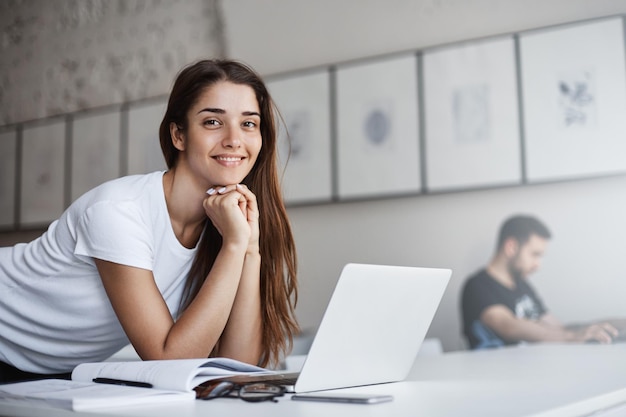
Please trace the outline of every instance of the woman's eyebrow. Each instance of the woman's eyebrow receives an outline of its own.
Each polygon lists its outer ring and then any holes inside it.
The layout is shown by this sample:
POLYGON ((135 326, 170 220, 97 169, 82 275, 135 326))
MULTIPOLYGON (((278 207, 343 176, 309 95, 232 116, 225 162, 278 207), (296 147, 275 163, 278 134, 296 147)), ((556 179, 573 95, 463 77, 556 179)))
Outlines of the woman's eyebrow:
POLYGON ((217 108, 203 108, 205 109, 201 109, 197 114, 199 114, 203 112, 208 112, 221 114, 225 114, 227 112, 223 109, 217 108))
MULTIPOLYGON (((207 112, 221 114, 226 114, 226 112, 224 109, 216 108, 205 108, 200 110, 197 114, 199 114, 203 112, 207 112)), ((259 112, 253 111, 246 111, 242 112, 243 117, 244 116, 256 116, 261 117, 259 112)))

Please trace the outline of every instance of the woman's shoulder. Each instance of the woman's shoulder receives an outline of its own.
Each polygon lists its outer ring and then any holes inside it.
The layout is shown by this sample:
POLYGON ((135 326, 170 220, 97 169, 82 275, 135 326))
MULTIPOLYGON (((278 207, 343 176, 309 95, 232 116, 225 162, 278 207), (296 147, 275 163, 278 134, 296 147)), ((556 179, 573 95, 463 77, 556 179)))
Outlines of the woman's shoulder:
POLYGON ((164 204, 159 203, 163 199, 162 172, 156 172, 148 174, 125 176, 105 182, 89 191, 73 202, 60 219, 62 224, 67 224, 71 230, 82 224, 89 224, 91 228, 100 230, 108 228, 112 229, 134 225, 143 225, 147 227, 152 224, 151 220, 162 215, 164 204))
POLYGON ((117 192, 127 190, 140 190, 147 186, 162 185, 163 170, 146 174, 128 175, 107 181, 94 188, 94 190, 112 190, 117 192))
POLYGON ((95 202, 104 200, 115 201, 126 201, 148 196, 152 193, 162 192, 162 170, 148 174, 132 175, 121 177, 107 181, 92 189, 79 198, 77 202, 81 201, 89 205, 95 202))

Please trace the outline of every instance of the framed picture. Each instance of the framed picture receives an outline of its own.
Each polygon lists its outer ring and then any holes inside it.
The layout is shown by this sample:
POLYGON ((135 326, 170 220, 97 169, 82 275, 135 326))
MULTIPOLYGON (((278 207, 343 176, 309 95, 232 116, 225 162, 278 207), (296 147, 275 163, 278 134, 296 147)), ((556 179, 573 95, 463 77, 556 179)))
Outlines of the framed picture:
POLYGON ((624 138, 626 127, 626 70, 624 50, 624 34, 622 18, 617 17, 520 34, 520 47, 524 118, 526 165, 526 174, 529 182, 553 180, 593 175, 609 174, 626 171, 626 142, 624 138))
POLYGON ((424 51, 423 56, 423 77, 426 184, 428 191, 435 191, 520 183, 522 179, 515 46, 513 37, 504 37, 424 51))
POLYGON ((13 129, 4 130, 0 131, 0 147, 2 151, 0 154, 0 229, 7 229, 15 227, 15 219, 16 171, 17 149, 17 131, 14 127, 13 129))
POLYGON ((128 110, 128 174, 143 174, 155 171, 166 169, 166 164, 161 149, 159 139, 159 127, 165 113, 167 106, 167 98, 163 98, 158 100, 147 103, 139 103, 131 105, 128 110))
POLYGON ((279 123, 279 156, 284 172, 282 186, 286 203, 299 203, 331 201, 333 192, 332 185, 330 94, 330 79, 328 71, 322 71, 291 76, 267 81, 268 88, 282 116, 284 123, 279 123))
POLYGON ((26 227, 47 225, 61 215, 64 209, 66 142, 66 124, 65 119, 57 119, 53 120, 47 120, 41 124, 23 127, 22 148, 20 216, 20 225, 26 227))
POLYGON ((339 66, 336 71, 337 95, 337 127, 338 189, 339 199, 345 199, 413 193, 421 191, 417 74, 417 57, 411 54, 392 57, 382 60, 339 66))
POLYGON ((120 112, 118 108, 110 111, 93 114, 85 114, 77 116, 73 121, 72 128, 72 144, 71 195, 72 201, 91 189, 106 181, 120 176, 120 145, 121 141, 120 112))

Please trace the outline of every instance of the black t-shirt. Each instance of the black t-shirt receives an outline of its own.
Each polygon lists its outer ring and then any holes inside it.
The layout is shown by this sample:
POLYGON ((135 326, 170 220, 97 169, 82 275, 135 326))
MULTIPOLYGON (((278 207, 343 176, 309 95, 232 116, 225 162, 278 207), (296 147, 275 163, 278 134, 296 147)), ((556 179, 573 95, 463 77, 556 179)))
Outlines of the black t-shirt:
POLYGON ((507 344, 513 344, 517 342, 507 341, 502 339, 480 321, 480 316, 485 309, 493 305, 503 305, 510 309, 516 317, 532 320, 537 320, 547 312, 541 300, 526 280, 516 278, 516 288, 512 290, 504 286, 490 276, 486 270, 482 269, 469 278, 465 283, 462 294, 463 331, 472 349, 501 346, 507 344))

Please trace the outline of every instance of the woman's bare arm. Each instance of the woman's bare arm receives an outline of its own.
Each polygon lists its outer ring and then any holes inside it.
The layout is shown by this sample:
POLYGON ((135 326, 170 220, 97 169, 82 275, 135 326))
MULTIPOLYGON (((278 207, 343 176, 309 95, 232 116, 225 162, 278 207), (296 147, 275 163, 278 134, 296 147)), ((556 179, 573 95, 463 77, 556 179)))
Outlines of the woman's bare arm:
POLYGON ((254 233, 241 209, 248 204, 245 196, 232 190, 224 191, 223 195, 207 197, 204 204, 207 214, 223 237, 223 243, 212 268, 197 295, 175 323, 172 318, 165 302, 156 285, 151 271, 99 260, 95 261, 111 303, 128 337, 142 359, 194 358, 207 357, 220 339, 220 354, 254 363, 258 361, 260 346, 260 325, 259 272, 260 260, 248 255, 251 237, 254 233), (242 335, 249 345, 239 345, 242 335), (222 337, 227 326, 229 331, 222 337))

